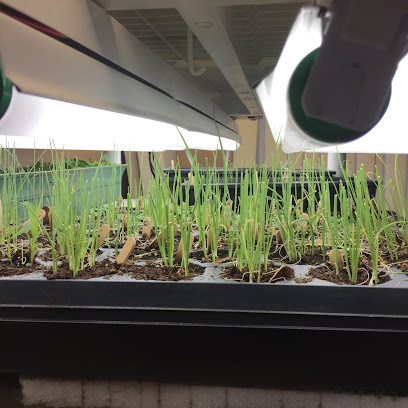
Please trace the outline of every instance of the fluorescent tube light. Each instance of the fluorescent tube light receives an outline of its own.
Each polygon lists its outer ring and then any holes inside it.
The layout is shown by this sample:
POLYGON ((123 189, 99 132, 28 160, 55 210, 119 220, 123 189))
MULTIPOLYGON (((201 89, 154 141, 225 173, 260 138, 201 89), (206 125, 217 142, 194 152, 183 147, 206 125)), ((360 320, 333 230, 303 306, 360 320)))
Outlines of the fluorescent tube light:
MULTIPOLYGON (((0 145, 4 147, 25 148, 54 148, 61 149, 143 151, 185 150, 185 146, 180 132, 191 149, 202 149, 215 150, 219 148, 219 141, 217 137, 205 134, 198 134, 167 123, 140 117, 118 113, 22 93, 13 87, 11 100, 7 109, 0 120, 0 145)), ((227 145, 229 150, 235 150, 237 143, 223 137, 223 144, 227 145)))
MULTIPOLYGON (((318 7, 309 6, 301 9, 291 30, 281 55, 274 71, 263 80, 256 88, 256 94, 275 140, 281 143, 282 150, 288 153, 315 149, 322 152, 336 152, 345 153, 349 152, 378 153, 408 153, 408 129, 406 115, 406 97, 408 90, 408 56, 404 57, 398 64, 398 68, 392 82, 391 98, 387 109, 379 122, 363 136, 353 141, 346 143, 336 144, 341 137, 336 138, 335 133, 331 133, 327 127, 321 128, 320 138, 311 136, 294 120, 289 99, 289 88, 293 74, 301 61, 313 51, 320 47, 323 41, 321 20, 318 16, 318 7), (333 142, 329 142, 332 136, 333 142)), ((348 141, 353 138, 350 132, 348 141)))

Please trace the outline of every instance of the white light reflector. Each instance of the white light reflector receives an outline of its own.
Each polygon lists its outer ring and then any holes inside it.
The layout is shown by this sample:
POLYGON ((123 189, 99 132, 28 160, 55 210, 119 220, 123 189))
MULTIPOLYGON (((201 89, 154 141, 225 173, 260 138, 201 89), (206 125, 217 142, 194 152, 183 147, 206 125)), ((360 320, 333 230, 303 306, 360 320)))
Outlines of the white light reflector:
MULTIPOLYGON (((35 148, 44 149, 51 148, 62 149, 118 151, 149 151, 186 150, 181 133, 190 149, 196 149, 217 150, 220 146, 218 137, 206 134, 198 134, 170 124, 150 119, 103 110, 21 93, 13 88, 12 99, 6 112, 0 120, 0 146, 13 148, 35 148)), ((235 142, 226 138, 222 138, 222 143, 234 150, 237 146, 235 142)))

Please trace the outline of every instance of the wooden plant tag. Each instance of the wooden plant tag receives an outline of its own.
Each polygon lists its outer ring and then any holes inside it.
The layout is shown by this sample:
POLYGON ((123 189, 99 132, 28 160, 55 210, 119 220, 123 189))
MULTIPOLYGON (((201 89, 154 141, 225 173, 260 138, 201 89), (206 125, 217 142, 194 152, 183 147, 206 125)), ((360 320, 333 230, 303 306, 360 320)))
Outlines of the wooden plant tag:
POLYGON ((273 282, 279 279, 290 279, 293 275, 294 271, 291 267, 287 265, 283 265, 274 273, 269 282, 273 282))
POLYGON ((279 245, 277 244, 281 244, 283 243, 282 236, 282 235, 279 229, 278 229, 276 233, 276 244, 279 245))
POLYGON ((141 196, 139 198, 139 208, 141 211, 144 207, 144 198, 145 197, 141 196))
POLYGON ((127 216, 123 214, 119 214, 118 218, 120 219, 123 224, 123 226, 126 230, 127 229, 128 223, 128 218, 127 216))
MULTIPOLYGON (((344 268, 343 253, 343 251, 339 249, 337 249, 337 261, 338 269, 341 270, 344 268)), ((336 270, 336 259, 335 250, 331 250, 329 253, 329 258, 331 266, 336 270)))
POLYGON ((297 199, 293 196, 295 200, 297 209, 300 215, 301 214, 303 213, 303 201, 301 199, 297 199))
POLYGON ((224 212, 224 225, 228 231, 230 228, 230 221, 232 217, 232 211, 231 207, 227 206, 226 205, 224 212))
POLYGON ((215 235, 215 231, 214 227, 210 227, 208 231, 207 232, 207 241, 206 239, 207 247, 207 253, 212 253, 216 248, 213 247, 213 241, 212 237, 215 235))
POLYGON ((118 201, 117 199, 119 206, 119 208, 121 208, 123 204, 123 198, 121 195, 118 197, 118 201))
POLYGON ((301 213, 300 216, 299 220, 297 224, 297 229, 304 232, 308 229, 308 225, 309 215, 306 213, 301 213))
POLYGON ((271 205, 272 209, 272 213, 275 214, 276 210, 276 201, 274 200, 272 200, 271 205))
MULTIPOLYGON (((189 229, 188 228, 190 224, 190 218, 188 217, 186 217, 186 220, 181 224, 183 228, 189 229)), ((181 228, 180 229, 181 231, 181 228)))
POLYGON ((142 235, 142 239, 145 240, 146 240, 150 239, 151 235, 151 218, 147 216, 143 219, 142 235))
MULTIPOLYGON (((255 234, 254 233, 254 229, 255 225, 254 219, 248 219, 248 221, 246 221, 250 224, 251 230, 251 235, 255 234)), ((259 229, 257 225, 256 224, 255 237, 255 241, 258 241, 259 235, 259 229)))
POLYGON ((104 224, 99 228, 98 233, 98 237, 97 248, 100 248, 101 246, 104 242, 110 231, 110 229, 109 225, 105 224, 104 224))
POLYGON ((116 264, 123 265, 127 260, 136 245, 136 241, 134 237, 129 237, 126 242, 116 259, 116 264))
POLYGON ((27 219, 24 223, 20 224, 19 229, 21 229, 30 222, 30 219, 27 219))
POLYGON ((171 161, 171 169, 174 170, 175 170, 175 164, 173 158, 171 161))
POLYGON ((206 207, 205 214, 205 226, 208 226, 209 224, 209 211, 208 207, 206 207))
MULTIPOLYGON (((181 238, 179 245, 175 254, 175 262, 180 263, 182 263, 181 262, 183 258, 183 241, 181 238)), ((194 234, 192 233, 191 234, 190 232, 189 254, 191 250, 191 249, 194 239, 194 234)))
POLYGON ((192 173, 190 171, 188 174, 188 178, 190 182, 191 185, 194 185, 194 177, 192 173))
MULTIPOLYGON (((42 221, 45 216, 46 213, 45 212, 42 208, 41 210, 40 208, 38 216, 39 221, 42 221)), ((27 219, 24 223, 20 225, 19 229, 20 229, 26 225, 30 223, 30 219, 31 218, 27 219)))
POLYGON ((38 218, 39 221, 41 221, 45 218, 46 214, 46 212, 42 207, 39 211, 38 218))
POLYGON ((43 224, 52 226, 52 219, 51 208, 50 210, 49 206, 44 206, 42 209, 44 210, 46 215, 45 216, 43 220, 43 224))
MULTIPOLYGON (((168 226, 164 227, 163 232, 160 232, 155 238, 150 245, 150 247, 156 248, 160 247, 159 246, 158 240, 162 240, 161 239, 167 240, 168 235, 167 234, 167 229, 168 227, 171 228, 173 223, 169 222, 168 226), (162 239, 162 235, 163 233, 163 237, 162 239)), ((174 222, 173 227, 174 232, 176 232, 178 227, 176 222, 174 222)))
POLYGON ((373 207, 376 212, 379 212, 379 207, 377 202, 376 201, 374 197, 372 198, 371 199, 371 203, 373 207))

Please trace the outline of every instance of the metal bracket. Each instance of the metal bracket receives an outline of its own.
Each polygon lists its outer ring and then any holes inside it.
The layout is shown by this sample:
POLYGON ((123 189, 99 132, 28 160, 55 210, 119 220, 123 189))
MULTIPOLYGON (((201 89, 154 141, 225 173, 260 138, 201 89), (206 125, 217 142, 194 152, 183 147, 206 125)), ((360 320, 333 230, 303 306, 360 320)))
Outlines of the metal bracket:
POLYGON ((196 72, 194 68, 193 57, 193 33, 192 31, 188 26, 187 31, 187 48, 188 56, 187 54, 188 62, 188 67, 191 74, 195 76, 199 76, 208 70, 204 67, 202 67, 197 71, 196 72))

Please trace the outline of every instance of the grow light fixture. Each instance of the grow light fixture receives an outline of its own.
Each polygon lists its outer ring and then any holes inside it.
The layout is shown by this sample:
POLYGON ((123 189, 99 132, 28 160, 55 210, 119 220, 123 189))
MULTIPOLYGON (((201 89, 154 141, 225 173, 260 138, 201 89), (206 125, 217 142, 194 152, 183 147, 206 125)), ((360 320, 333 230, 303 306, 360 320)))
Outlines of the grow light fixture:
POLYGON ((201 148, 204 137, 209 139, 204 143, 207 149, 216 150, 218 146, 218 132, 221 138, 232 140, 235 149, 239 140, 233 119, 192 86, 172 68, 94 2, 90 0, 78 1, 63 0, 56 9, 54 0, 45 0, 33 7, 31 3, 18 0, 2 0, 0 4, 0 47, 2 78, 8 78, 14 86, 11 99, 0 114, 0 140, 2 145, 25 148, 50 146, 50 141, 56 148, 77 149, 156 151, 186 149, 176 125, 191 149, 201 148))
MULTIPOLYGON (((9 104, 0 120, 0 146, 14 148, 46 148, 95 150, 150 151, 182 150, 186 148, 183 137, 190 149, 200 149, 215 150, 219 149, 219 139, 211 135, 199 134, 160 121, 93 108, 22 93, 13 87, 9 104)), ((230 150, 235 150, 237 143, 225 138, 221 138, 223 144, 227 145, 230 150)))
POLYGON ((402 58, 407 49, 408 29, 402 17, 408 13, 407 2, 397 1, 391 6, 384 0, 379 0, 374 8, 370 1, 333 0, 330 14, 315 6, 302 8, 292 28, 275 70, 258 85, 256 93, 275 139, 281 143, 282 149, 286 152, 309 150, 317 148, 322 151, 357 152, 408 152, 407 138, 400 135, 407 132, 404 97, 408 90, 408 57, 402 58), (382 21, 381 30, 377 23, 382 21), (392 79, 392 93, 390 84, 392 79))

